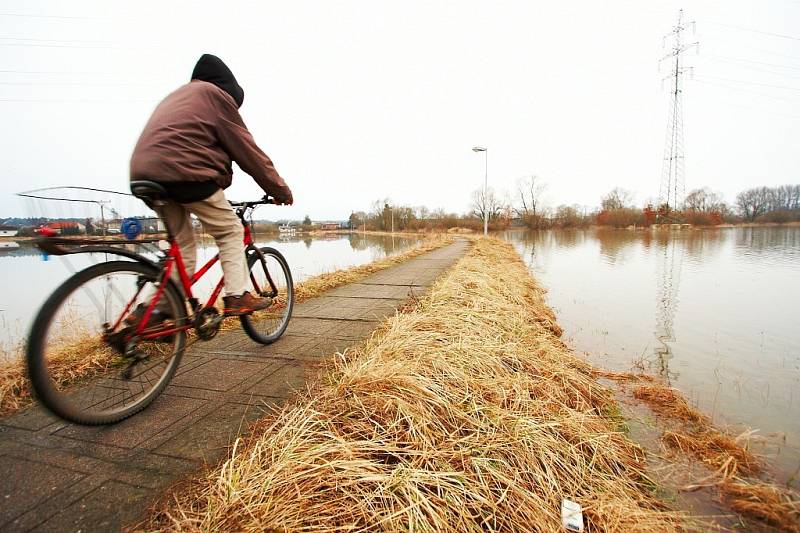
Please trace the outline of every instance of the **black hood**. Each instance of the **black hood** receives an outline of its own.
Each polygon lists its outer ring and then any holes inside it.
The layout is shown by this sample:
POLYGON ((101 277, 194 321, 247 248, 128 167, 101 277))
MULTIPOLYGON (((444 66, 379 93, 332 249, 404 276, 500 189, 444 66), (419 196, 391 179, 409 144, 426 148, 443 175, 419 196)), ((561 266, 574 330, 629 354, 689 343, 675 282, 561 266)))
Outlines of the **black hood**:
POLYGON ((244 92, 231 71, 225 63, 219 58, 211 54, 203 54, 196 64, 192 73, 191 79, 205 81, 214 84, 225 91, 232 96, 236 103, 237 107, 241 107, 244 97, 244 92))

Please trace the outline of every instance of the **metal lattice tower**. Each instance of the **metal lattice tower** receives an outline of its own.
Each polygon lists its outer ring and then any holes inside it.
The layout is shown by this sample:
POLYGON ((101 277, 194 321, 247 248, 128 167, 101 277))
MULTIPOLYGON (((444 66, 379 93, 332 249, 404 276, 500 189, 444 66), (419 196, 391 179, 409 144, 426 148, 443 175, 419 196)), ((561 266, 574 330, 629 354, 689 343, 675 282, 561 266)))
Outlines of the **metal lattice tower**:
POLYGON ((672 70, 669 76, 665 77, 662 81, 668 80, 671 82, 670 103, 664 153, 664 157, 659 194, 659 206, 666 204, 670 211, 680 209, 685 195, 684 166, 684 141, 683 130, 682 87, 681 78, 684 73, 691 72, 692 68, 683 66, 681 61, 683 53, 693 47, 697 47, 699 43, 683 44, 682 39, 682 33, 687 30, 689 23, 694 30, 694 22, 687 23, 683 22, 683 10, 681 9, 678 16, 678 21, 670 33, 664 37, 665 45, 668 37, 673 41, 671 51, 660 60, 672 63, 672 70))

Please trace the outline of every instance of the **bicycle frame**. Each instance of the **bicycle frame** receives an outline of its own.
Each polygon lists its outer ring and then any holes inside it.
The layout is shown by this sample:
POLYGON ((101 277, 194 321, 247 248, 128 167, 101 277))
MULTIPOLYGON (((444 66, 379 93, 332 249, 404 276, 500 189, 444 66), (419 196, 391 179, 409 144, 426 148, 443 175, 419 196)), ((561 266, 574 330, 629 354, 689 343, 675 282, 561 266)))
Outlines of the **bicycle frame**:
MULTIPOLYGON (((194 327, 191 323, 147 333, 145 328, 153 312, 165 289, 167 283, 176 269, 185 296, 191 305, 194 313, 198 312, 202 309, 213 307, 217 300, 224 285, 224 277, 221 277, 205 305, 201 306, 199 302, 192 292, 192 286, 204 276, 219 260, 219 253, 213 257, 190 277, 187 273, 184 261, 178 244, 174 237, 170 236, 170 247, 164 259, 157 290, 136 327, 134 334, 142 340, 150 340, 188 330, 194 327)), ((236 212, 244 227, 244 251, 250 249, 257 250, 254 245, 251 228, 244 218, 244 209, 236 212)), ((115 330, 129 311, 141 292, 141 288, 132 298, 111 330, 115 330)), ((250 271, 250 279, 257 294, 262 292, 254 275, 250 271)), ((277 293, 277 289, 265 267, 265 272, 267 280, 273 293, 277 293)))

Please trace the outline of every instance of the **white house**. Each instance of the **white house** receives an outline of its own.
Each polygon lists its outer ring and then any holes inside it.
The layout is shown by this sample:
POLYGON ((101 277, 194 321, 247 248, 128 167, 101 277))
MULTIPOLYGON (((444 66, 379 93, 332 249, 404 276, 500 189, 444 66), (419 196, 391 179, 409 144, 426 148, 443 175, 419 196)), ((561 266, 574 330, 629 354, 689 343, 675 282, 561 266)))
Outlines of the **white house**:
POLYGON ((13 226, 4 225, 0 225, 0 237, 12 237, 17 235, 19 230, 17 227, 13 226))

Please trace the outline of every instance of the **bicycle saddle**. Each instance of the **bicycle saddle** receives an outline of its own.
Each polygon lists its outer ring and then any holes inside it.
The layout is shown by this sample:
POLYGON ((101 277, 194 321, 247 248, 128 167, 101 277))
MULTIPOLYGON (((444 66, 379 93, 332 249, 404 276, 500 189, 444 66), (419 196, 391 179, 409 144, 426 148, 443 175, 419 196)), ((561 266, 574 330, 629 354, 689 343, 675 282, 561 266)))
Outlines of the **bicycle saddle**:
POLYGON ((130 181, 130 188, 133 195, 143 201, 150 206, 158 206, 163 205, 168 198, 168 193, 164 186, 156 182, 145 180, 130 181))

